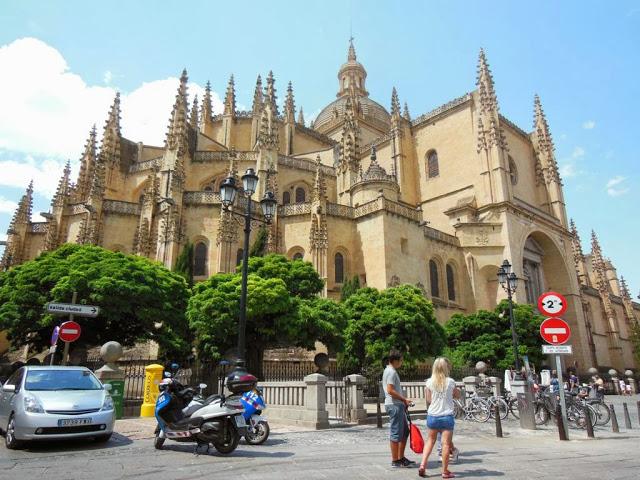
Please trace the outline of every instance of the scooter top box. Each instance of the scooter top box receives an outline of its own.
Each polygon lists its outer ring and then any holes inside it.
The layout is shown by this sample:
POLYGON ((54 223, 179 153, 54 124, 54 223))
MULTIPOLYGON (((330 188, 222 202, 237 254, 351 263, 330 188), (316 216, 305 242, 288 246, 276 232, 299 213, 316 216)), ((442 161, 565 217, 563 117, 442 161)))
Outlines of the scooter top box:
POLYGON ((255 388, 257 384, 258 379, 254 376, 245 372, 231 372, 226 379, 226 386, 231 392, 235 394, 239 394, 247 392, 255 388))

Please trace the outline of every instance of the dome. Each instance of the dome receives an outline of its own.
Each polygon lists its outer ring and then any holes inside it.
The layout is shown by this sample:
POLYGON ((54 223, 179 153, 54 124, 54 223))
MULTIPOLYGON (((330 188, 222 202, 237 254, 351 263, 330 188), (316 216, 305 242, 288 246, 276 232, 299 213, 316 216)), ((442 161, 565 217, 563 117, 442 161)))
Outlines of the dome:
MULTIPOLYGON (((390 115, 384 107, 366 96, 358 96, 358 101, 361 109, 361 113, 365 120, 373 120, 375 124, 382 122, 389 130, 391 126, 390 115)), ((335 117, 337 112, 338 117, 343 118, 345 106, 347 101, 347 97, 343 96, 330 103, 319 113, 314 123, 314 129, 319 130, 325 125, 329 124, 335 117)))

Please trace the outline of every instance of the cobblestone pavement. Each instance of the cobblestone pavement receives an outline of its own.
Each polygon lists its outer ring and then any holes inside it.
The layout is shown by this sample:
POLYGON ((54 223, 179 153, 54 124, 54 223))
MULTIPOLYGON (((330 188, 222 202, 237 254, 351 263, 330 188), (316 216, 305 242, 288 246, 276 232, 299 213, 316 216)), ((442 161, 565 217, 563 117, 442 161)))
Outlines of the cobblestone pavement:
MULTIPOLYGON (((378 429, 374 426, 339 428, 319 432, 275 426, 268 442, 262 446, 249 446, 242 443, 231 456, 223 456, 217 453, 194 455, 192 445, 168 442, 162 451, 153 450, 152 439, 153 421, 147 418, 118 421, 118 432, 107 445, 96 445, 89 441, 51 444, 32 444, 26 450, 10 451, 0 446, 0 478, 61 480, 100 479, 148 479, 160 477, 170 479, 217 478, 250 479, 358 479, 417 478, 416 469, 390 469, 386 428, 378 429)), ((620 426, 620 434, 611 433, 611 426, 596 429, 596 440, 588 440, 584 431, 572 430, 570 442, 558 442, 556 430, 551 425, 535 431, 522 431, 514 420, 504 422, 505 439, 495 438, 495 425, 458 421, 456 427, 455 441, 462 452, 459 464, 451 467, 462 478, 535 479, 640 479, 640 460, 638 446, 640 431, 635 403, 640 397, 626 399, 614 399, 620 426), (621 404, 623 400, 629 403, 633 429, 629 430, 625 427, 621 404)), ((438 465, 432 457, 429 466, 431 478, 440 478, 438 465)), ((407 456, 417 459, 410 451, 407 456)))

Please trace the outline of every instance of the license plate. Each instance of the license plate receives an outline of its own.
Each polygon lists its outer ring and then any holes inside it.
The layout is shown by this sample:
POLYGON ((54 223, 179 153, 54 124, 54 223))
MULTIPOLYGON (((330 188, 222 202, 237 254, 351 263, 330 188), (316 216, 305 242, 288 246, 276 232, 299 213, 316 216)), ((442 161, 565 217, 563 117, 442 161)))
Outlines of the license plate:
POLYGON ((239 427, 246 427, 246 423, 244 417, 240 415, 239 415, 235 417, 236 426, 239 427))
POLYGON ((79 419, 62 419, 58 420, 58 426, 64 427, 65 426, 72 426, 89 425, 93 422, 91 418, 81 418, 79 419))

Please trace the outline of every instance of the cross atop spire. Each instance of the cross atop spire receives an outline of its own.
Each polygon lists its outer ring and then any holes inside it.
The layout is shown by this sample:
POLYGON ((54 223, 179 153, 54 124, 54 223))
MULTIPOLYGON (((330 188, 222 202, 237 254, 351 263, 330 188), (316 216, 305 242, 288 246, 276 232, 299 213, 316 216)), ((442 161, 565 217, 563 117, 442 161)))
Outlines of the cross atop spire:
POLYGON ((357 60, 356 54, 353 42, 354 39, 352 35, 349 40, 348 59, 348 61, 353 62, 357 60))
POLYGON ((224 115, 228 115, 235 116, 236 106, 236 101, 235 88, 234 77, 232 73, 228 82, 224 103, 224 115))

